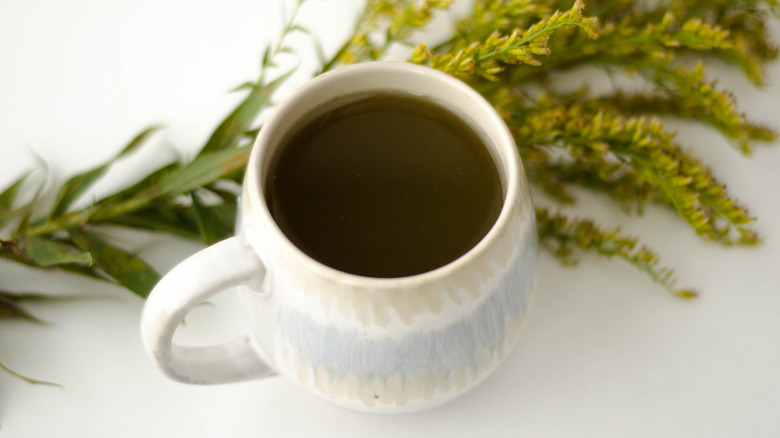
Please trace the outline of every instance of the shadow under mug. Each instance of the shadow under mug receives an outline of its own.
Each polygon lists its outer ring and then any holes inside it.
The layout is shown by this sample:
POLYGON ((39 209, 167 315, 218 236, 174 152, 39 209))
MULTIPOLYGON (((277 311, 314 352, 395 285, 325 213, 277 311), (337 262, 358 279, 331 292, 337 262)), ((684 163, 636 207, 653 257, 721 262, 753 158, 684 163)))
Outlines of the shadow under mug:
POLYGON ((534 289, 538 250, 534 213, 522 164, 509 130, 489 103, 464 83, 433 69, 404 63, 376 62, 343 67, 313 79, 280 104, 260 132, 252 151, 242 189, 240 220, 237 235, 198 252, 170 271, 151 292, 143 311, 141 329, 145 348, 156 365, 171 379, 194 384, 224 383, 261 378, 281 373, 319 397, 350 409, 373 412, 408 412, 432 407, 450 400, 478 384, 495 369, 513 347, 525 320, 534 289), (503 190, 503 205, 495 224, 476 246, 452 262, 422 274, 397 278, 370 278, 337 271, 310 258, 290 242, 275 223, 265 203, 263 185, 273 156, 282 138, 317 108, 346 94, 397 91, 416 94, 444 106, 470 124, 482 137, 497 167, 503 190), (191 309, 229 287, 239 287, 250 331, 246 336, 222 345, 193 348, 172 343, 174 333, 191 309))

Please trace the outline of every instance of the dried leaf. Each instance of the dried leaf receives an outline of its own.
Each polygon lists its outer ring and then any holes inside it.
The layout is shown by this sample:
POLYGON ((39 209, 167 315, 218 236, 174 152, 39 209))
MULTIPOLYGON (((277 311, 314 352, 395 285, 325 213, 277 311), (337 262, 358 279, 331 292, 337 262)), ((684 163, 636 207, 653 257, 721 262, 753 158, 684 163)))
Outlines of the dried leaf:
POLYGON ((159 274, 149 265, 135 254, 112 245, 93 234, 81 230, 70 233, 73 241, 82 249, 91 253, 96 266, 121 285, 143 298, 146 298, 151 290, 160 278, 159 274))

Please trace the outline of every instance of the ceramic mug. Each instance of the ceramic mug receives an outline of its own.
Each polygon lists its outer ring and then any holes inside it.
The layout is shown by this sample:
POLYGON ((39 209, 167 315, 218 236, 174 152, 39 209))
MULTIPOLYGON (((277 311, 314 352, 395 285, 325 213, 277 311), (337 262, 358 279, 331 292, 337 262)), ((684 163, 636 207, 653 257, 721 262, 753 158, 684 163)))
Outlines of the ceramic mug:
POLYGON ((266 122, 252 150, 243 186, 237 235, 205 249, 182 262, 161 280, 147 299, 141 325, 144 344, 152 360, 171 379, 196 384, 221 383, 261 378, 281 373, 319 397, 348 408, 373 412, 402 412, 429 408, 452 399, 478 384, 496 368, 514 344, 524 323, 533 291, 538 249, 534 213, 522 164, 509 130, 489 103, 465 84, 434 69, 403 63, 376 62, 344 67, 317 77, 286 99, 266 122), (497 166, 503 190, 503 205, 495 224, 476 246, 457 259, 432 271, 401 278, 371 278, 338 271, 309 257, 290 242, 275 223, 265 202, 263 189, 270 161, 285 135, 318 108, 342 96, 377 91, 401 91, 422 96, 455 112, 482 136, 497 166), (172 343, 173 334, 189 311, 212 296, 230 287, 242 287, 240 295, 248 317, 250 334, 223 345, 190 348, 172 343))

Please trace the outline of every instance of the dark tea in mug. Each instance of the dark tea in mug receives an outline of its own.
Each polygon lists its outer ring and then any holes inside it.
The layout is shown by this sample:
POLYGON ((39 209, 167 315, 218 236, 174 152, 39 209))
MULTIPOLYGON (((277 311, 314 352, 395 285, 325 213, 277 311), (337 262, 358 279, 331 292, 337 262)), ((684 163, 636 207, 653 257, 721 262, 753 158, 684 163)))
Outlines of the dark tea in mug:
POLYGON ((388 92, 340 99, 300 124, 283 142, 272 162, 265 190, 268 207, 276 223, 289 240, 310 257, 337 270, 362 276, 388 278, 411 276, 438 268, 458 258, 477 244, 495 223, 503 204, 502 185, 494 160, 481 135, 452 111, 419 96, 388 92))

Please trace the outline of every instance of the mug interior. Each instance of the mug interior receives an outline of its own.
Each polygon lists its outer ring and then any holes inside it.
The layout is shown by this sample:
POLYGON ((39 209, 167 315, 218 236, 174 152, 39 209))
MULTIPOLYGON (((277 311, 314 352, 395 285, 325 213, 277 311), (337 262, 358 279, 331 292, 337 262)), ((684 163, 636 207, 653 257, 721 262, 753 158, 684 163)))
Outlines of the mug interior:
POLYGON ((282 102, 263 127, 252 154, 245 183, 250 185, 248 191, 261 220, 270 222, 274 233, 303 258, 305 263, 327 275, 335 274, 379 281, 416 281, 411 279, 437 276, 439 271, 455 268, 488 247, 508 219, 508 215, 516 202, 520 163, 514 142, 506 126, 494 109, 475 91, 457 79, 432 69, 405 63, 376 62, 343 67, 319 76, 306 84, 286 100, 282 102), (405 93, 421 97, 448 110, 466 122, 482 140, 492 159, 500 179, 503 201, 500 213, 490 230, 475 246, 453 261, 430 271, 405 277, 366 277, 337 270, 310 257, 289 241, 271 216, 265 197, 269 177, 283 146, 301 125, 329 110, 363 98, 368 94, 383 92, 405 93))

